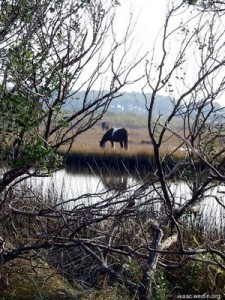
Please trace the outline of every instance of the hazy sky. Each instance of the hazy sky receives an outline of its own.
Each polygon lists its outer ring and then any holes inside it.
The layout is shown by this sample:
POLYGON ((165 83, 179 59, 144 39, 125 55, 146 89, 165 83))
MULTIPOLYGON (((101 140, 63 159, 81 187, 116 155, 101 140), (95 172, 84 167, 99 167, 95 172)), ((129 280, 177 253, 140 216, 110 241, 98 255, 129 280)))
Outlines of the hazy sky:
MULTIPOLYGON (((164 23, 165 19, 166 9, 168 1, 169 0, 120 0, 121 5, 117 10, 117 28, 118 34, 125 32, 127 25, 129 21, 131 12, 136 23, 133 33, 134 41, 132 48, 133 52, 141 55, 141 53, 151 52, 154 42, 158 34, 164 23)), ((126 87, 125 90, 130 91, 141 91, 141 87, 143 86, 143 83, 136 83, 135 85, 126 87)), ((143 74, 143 64, 138 71, 143 74)))
POLYGON ((167 0, 128 0, 130 1, 125 0, 121 0, 121 4, 118 10, 118 17, 121 21, 120 26, 126 26, 126 20, 128 21, 130 16, 130 12, 132 11, 135 19, 137 18, 137 22, 135 32, 134 31, 135 38, 146 45, 151 45, 163 23, 164 23, 166 10, 167 0))
MULTIPOLYGON (((117 11, 118 25, 118 32, 121 33, 126 28, 128 21, 130 17, 130 12, 133 12, 134 19, 138 19, 133 33, 133 35, 135 42, 133 45, 134 52, 137 51, 145 53, 151 51, 154 45, 154 42, 159 32, 162 28, 164 24, 169 0, 120 0, 121 4, 117 11)), ((136 83, 131 86, 127 86, 124 90, 129 92, 134 91, 141 92, 141 88, 143 87, 143 83, 136 83)), ((169 52, 176 53, 176 46, 173 45, 169 52)), ((143 64, 137 70, 136 74, 143 72, 143 64)), ((219 104, 225 104, 223 97, 217 100, 221 103, 219 104)), ((156 51, 158 56, 161 51, 156 51)), ((178 14, 178 19, 180 19, 178 14)), ((192 68, 192 66, 189 67, 192 68)))

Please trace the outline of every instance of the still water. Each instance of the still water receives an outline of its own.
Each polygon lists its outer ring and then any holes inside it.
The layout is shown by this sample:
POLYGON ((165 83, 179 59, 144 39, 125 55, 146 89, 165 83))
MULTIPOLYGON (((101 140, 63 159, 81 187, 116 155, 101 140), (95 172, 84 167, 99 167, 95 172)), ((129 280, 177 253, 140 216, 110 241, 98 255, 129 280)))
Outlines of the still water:
MULTIPOLYGON (((92 202, 99 201, 98 193, 104 193, 104 198, 111 197, 115 191, 119 191, 124 197, 128 197, 133 194, 135 190, 141 185, 141 181, 126 174, 114 175, 115 176, 105 174, 100 176, 90 172, 83 173, 69 172, 65 170, 61 170, 56 172, 50 177, 31 178, 27 179, 25 183, 27 187, 38 193, 40 193, 42 198, 47 199, 49 194, 54 195, 55 202, 67 203, 69 209, 73 209, 75 201, 74 199, 79 199, 84 205, 88 198, 92 202), (82 198, 81 195, 87 195, 82 198)), ((187 213, 187 220, 192 220, 192 224, 203 227, 207 231, 208 231, 213 229, 222 233, 224 232, 225 224, 225 186, 220 185, 218 186, 214 186, 205 193, 203 199, 194 208, 195 212, 191 211, 187 213)), ((176 208, 179 208, 182 204, 186 203, 191 196, 191 190, 187 183, 182 181, 170 182, 169 187, 174 199, 176 208)), ((160 190, 149 193, 144 193, 141 201, 145 201, 151 197, 155 199, 160 190)), ((154 209, 159 211, 162 205, 159 202, 154 204, 154 209)))

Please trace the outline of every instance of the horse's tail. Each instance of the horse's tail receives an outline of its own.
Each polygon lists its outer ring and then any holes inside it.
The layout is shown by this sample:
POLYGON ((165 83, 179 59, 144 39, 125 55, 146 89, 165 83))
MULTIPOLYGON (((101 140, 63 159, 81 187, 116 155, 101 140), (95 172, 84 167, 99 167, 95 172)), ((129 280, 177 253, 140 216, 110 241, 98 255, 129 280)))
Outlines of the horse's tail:
POLYGON ((127 130, 126 131, 126 132, 124 144, 124 147, 127 151, 128 147, 128 140, 129 134, 127 130))

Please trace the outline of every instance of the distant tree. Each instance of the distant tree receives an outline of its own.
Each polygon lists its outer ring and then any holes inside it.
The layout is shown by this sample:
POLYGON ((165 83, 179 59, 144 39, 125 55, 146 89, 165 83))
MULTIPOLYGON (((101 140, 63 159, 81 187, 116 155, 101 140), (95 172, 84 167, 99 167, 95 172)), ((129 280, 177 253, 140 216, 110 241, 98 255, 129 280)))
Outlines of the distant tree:
MULTIPOLYGON (((162 205, 161 216, 153 222, 153 231, 158 238, 155 247, 155 252, 150 252, 151 262, 148 266, 148 272, 143 279, 144 288, 140 287, 142 299, 148 299, 153 291, 152 286, 158 262, 168 267, 176 265, 180 267, 190 260, 198 259, 203 264, 212 264, 216 263, 218 268, 225 269, 225 256, 217 235, 213 236, 209 242, 207 235, 201 239, 201 245, 194 246, 193 237, 189 238, 185 227, 189 215, 193 214, 197 206, 207 200, 208 193, 212 194, 211 205, 220 205, 220 211, 224 212, 225 204, 219 189, 216 195, 212 195, 213 188, 217 186, 224 187, 225 182, 224 171, 224 160, 225 147, 221 139, 225 137, 224 118, 225 109, 216 103, 224 94, 225 87, 224 74, 224 33, 223 26, 224 16, 218 17, 218 11, 205 12, 198 9, 190 9, 183 5, 183 1, 171 1, 164 26, 159 39, 155 44, 153 55, 146 64, 146 76, 147 80, 146 89, 153 93, 150 97, 144 93, 148 110, 148 127, 150 139, 154 150, 154 159, 156 168, 155 179, 160 185, 154 188, 158 191, 159 201, 162 205), (157 95, 163 92, 169 96, 173 109, 168 116, 158 115, 157 121, 153 113, 157 95), (171 251, 163 250, 161 237, 165 232, 168 239, 168 227, 162 222, 167 219, 171 229, 170 238, 174 239, 175 245, 171 251), (187 185, 185 190, 180 195, 176 195, 172 182, 176 178, 187 185), (172 145, 167 150, 167 158, 161 154, 165 143, 172 145), (180 153, 181 148, 183 152, 183 160, 173 158, 173 154, 180 153), (178 116, 182 121, 182 126, 174 127, 174 121, 178 116), (170 253, 176 253, 179 261, 171 259, 170 253), (202 254, 207 254, 207 260, 202 254)), ((223 228, 224 224, 221 218, 219 227, 223 228)), ((212 2, 219 5, 219 1, 212 2)))
POLYGON ((32 175, 53 170, 61 165, 61 159, 57 153, 60 149, 68 150, 77 136, 91 127, 103 116, 113 98, 120 96, 119 90, 127 84, 132 82, 131 73, 140 60, 129 62, 122 48, 130 43, 128 39, 132 25, 129 24, 123 38, 118 39, 112 34, 115 14, 116 1, 109 1, 103 4, 101 0, 87 1, 72 1, 68 0, 60 1, 1 1, 0 40, 0 51, 1 79, 0 90, 1 100, 0 107, 1 111, 0 120, 0 154, 4 169, 4 173, 0 183, 0 192, 4 191, 13 180, 24 173, 32 170, 32 175), (76 92, 82 89, 86 91, 81 100, 76 98, 76 92), (68 113, 63 109, 71 103, 73 109, 68 113), (92 94, 93 86, 98 88, 98 93, 92 94))
POLYGON ((224 1, 216 0, 186 0, 184 1, 189 3, 187 4, 194 5, 195 5, 204 10, 209 11, 213 11, 219 13, 221 13, 225 11, 225 5, 224 1))
MULTIPOLYGON (((1 1, 0 10, 0 110, 0 173, 0 207, 1 221, 10 214, 25 215, 36 218, 38 211, 32 214, 32 200, 27 207, 27 211, 23 209, 23 200, 30 198, 30 192, 23 194, 18 184, 28 177, 35 176, 45 176, 63 166, 62 156, 58 154, 62 150, 66 153, 71 147, 76 137, 93 126, 104 114, 113 98, 119 97, 121 88, 140 79, 131 73, 143 58, 131 59, 127 57, 131 44, 129 38, 132 27, 131 20, 123 37, 118 38, 114 33, 114 23, 117 1, 85 0, 24 1, 18 0, 14 1, 1 1), (76 93, 81 89, 86 91, 81 99, 76 99, 76 93), (65 108, 69 105, 73 107, 68 113, 65 108), (15 197, 22 200, 15 205, 15 197), (97 89, 97 93, 92 93, 93 88, 97 89)), ((1 264, 22 254, 27 252, 25 245, 21 240, 23 246, 14 250, 5 248, 1 252, 1 264)), ((41 248, 45 247, 43 235, 38 241, 29 244, 30 249, 41 248)), ((8 241, 8 237, 4 231, 4 224, 0 233, 3 241, 8 241)))

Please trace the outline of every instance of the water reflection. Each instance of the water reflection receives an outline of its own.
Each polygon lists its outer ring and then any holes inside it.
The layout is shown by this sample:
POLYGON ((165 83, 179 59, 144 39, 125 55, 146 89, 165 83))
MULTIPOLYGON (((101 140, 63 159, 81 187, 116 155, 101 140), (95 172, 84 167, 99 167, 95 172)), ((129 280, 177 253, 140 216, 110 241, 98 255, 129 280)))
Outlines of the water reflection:
POLYGON ((105 188, 110 189, 122 190, 126 190, 128 187, 128 176, 126 175, 122 175, 115 177, 116 176, 107 175, 109 176, 105 175, 104 177, 104 175, 100 177, 103 185, 104 185, 105 188))
POLYGON ((34 191, 41 192, 44 199, 50 191, 54 191, 55 196, 62 201, 79 197, 84 194, 98 193, 104 189, 104 185, 102 183, 100 178, 91 173, 87 174, 75 173, 68 172, 65 170, 61 170, 54 173, 49 177, 33 177, 26 180, 25 184, 32 188, 34 191))
MULTIPOLYGON (((83 173, 62 170, 53 174, 52 177, 38 178, 31 178, 25 182, 26 185, 32 187, 32 190, 42 194, 42 198, 45 200, 49 193, 54 193, 55 202, 62 203, 67 200, 70 209, 75 209, 76 205, 81 202, 85 205, 102 200, 98 194, 105 193, 104 198, 112 197, 112 194, 121 192, 124 197, 128 197, 140 184, 137 179, 132 177, 127 174, 104 174, 100 172, 97 174, 92 171, 87 171, 83 173), (72 201, 69 202, 68 199, 80 199, 72 201)), ((206 192, 199 203, 193 208, 187 210, 185 217, 190 224, 199 227, 204 228, 204 230, 209 231, 214 228, 222 233, 224 232, 225 222, 225 211, 224 207, 220 205, 216 199, 225 204, 224 198, 225 190, 224 184, 219 186, 216 186, 206 192)), ((146 204, 146 210, 154 210, 154 216, 160 217, 163 205, 160 199, 160 187, 156 190, 152 188, 152 191, 145 190, 143 197, 139 200, 138 205, 143 204, 142 208, 145 209, 145 202, 146 204)), ((187 183, 182 181, 170 182, 171 197, 173 197, 176 209, 178 209, 191 198, 191 190, 187 183)))

